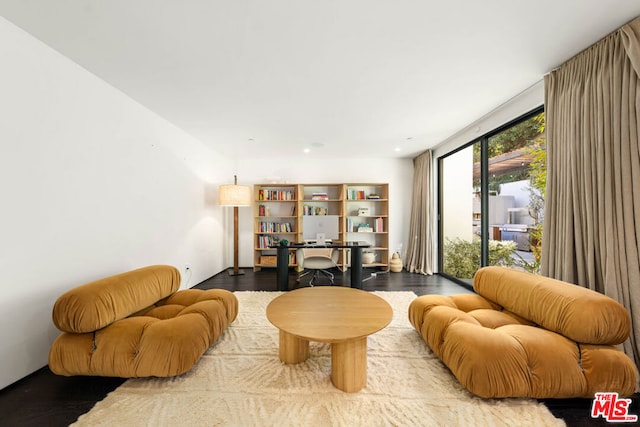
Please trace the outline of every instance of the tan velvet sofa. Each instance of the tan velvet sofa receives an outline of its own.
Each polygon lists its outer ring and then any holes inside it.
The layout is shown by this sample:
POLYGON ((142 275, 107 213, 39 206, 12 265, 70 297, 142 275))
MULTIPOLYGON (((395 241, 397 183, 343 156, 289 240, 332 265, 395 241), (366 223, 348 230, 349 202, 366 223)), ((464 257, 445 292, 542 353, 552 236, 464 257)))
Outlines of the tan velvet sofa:
POLYGON ((637 373, 634 362, 615 346, 625 341, 630 334, 630 316, 623 306, 607 296, 572 284, 502 267, 486 267, 479 270, 474 277, 473 286, 476 293, 449 296, 427 295, 416 298, 410 305, 408 313, 410 321, 432 350, 446 365, 463 386, 476 395, 487 398, 520 397, 543 398, 594 398, 595 392, 617 392, 622 396, 632 395, 636 387, 637 373))
POLYGON ((180 284, 180 273, 176 268, 165 265, 156 265, 135 270, 82 285, 68 291, 58 298, 53 309, 53 322, 63 333, 56 338, 51 347, 49 355, 49 368, 56 374, 68 376, 76 375, 111 376, 127 378, 154 376, 161 377, 174 376, 188 371, 208 348, 213 345, 237 315, 238 302, 234 294, 225 290, 201 290, 191 289, 178 291, 180 284))

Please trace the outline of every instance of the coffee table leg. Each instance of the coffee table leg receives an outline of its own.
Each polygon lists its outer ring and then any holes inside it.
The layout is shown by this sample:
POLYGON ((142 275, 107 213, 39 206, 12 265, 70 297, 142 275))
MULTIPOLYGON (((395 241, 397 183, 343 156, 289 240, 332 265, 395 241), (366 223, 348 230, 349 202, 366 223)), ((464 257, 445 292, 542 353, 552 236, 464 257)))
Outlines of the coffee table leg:
POLYGON ((287 364, 294 364, 304 362, 309 356, 309 341, 307 340, 301 339, 296 336, 280 330, 279 335, 279 356, 281 361, 287 364))
POLYGON ((356 392, 362 389, 366 385, 367 355, 367 337, 342 342, 332 343, 332 373, 331 378, 335 387, 346 392, 356 392))

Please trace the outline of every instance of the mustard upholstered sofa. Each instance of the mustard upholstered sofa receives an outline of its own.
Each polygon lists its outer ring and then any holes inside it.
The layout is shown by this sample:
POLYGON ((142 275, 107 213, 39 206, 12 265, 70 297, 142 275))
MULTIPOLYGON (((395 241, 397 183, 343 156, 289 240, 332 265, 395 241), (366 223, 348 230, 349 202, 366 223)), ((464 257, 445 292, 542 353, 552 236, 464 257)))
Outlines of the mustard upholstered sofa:
POLYGON ((595 392, 617 392, 622 396, 632 395, 636 387, 637 371, 631 359, 615 346, 625 341, 630 334, 630 316, 622 305, 605 295, 568 283, 528 273, 500 267, 486 267, 479 270, 474 277, 473 286, 476 293, 449 296, 427 295, 416 298, 410 305, 408 313, 410 321, 432 350, 446 365, 463 386, 476 395, 487 398, 520 397, 543 398, 594 398, 595 392))
POLYGON ((53 309, 53 322, 62 332, 52 344, 49 355, 49 366, 52 372, 66 376, 79 375, 123 377, 174 376, 188 371, 208 348, 213 345, 237 315, 238 301, 233 293, 221 289, 203 290, 191 289, 178 291, 180 284, 180 272, 172 266, 158 265, 143 268, 88 283, 70 290, 58 298, 53 309))

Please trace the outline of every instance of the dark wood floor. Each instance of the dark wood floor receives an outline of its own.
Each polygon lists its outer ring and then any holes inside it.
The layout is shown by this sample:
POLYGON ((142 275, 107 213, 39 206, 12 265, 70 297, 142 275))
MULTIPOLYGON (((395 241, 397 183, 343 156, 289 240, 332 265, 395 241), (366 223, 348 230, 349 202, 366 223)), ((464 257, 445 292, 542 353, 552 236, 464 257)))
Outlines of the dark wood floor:
MULTIPOLYGON (((43 368, 0 391, 0 426, 68 426, 126 380, 118 378, 90 377, 63 377, 52 374, 48 367, 43 368)), ((412 291, 418 295, 433 294, 447 295, 473 292, 469 289, 456 284, 438 275, 428 276, 405 273, 383 273, 365 269, 363 289, 370 291, 412 291)), ((240 276, 229 276, 225 271, 193 287, 201 289, 220 288, 232 291, 276 291, 275 271, 272 269, 254 273, 251 269, 244 269, 245 274, 240 276)), ((602 419, 594 420, 590 418, 591 399, 548 399, 541 401, 558 417, 562 417, 569 426, 610 425, 602 419)), ((348 286, 350 274, 335 271, 335 285, 348 286)), ((635 395, 630 410, 630 414, 640 414, 640 397, 635 395)), ((295 283, 295 273, 291 273, 289 282, 291 289, 307 285, 295 283)), ((318 284, 327 283, 319 280, 318 284)))
MULTIPOLYGON (((404 272, 396 273, 382 272, 376 269, 364 268, 363 273, 363 289, 369 291, 412 291, 418 295, 435 294, 450 295, 456 293, 471 293, 471 289, 458 285, 438 275, 428 276, 404 272)), ((254 272, 250 269, 240 269, 245 274, 238 276, 231 276, 223 272, 193 287, 204 289, 215 288, 221 288, 233 291, 277 291, 275 269, 264 269, 259 272, 254 272)), ((350 271, 342 272, 337 269, 329 270, 334 273, 334 285, 349 286, 350 282, 350 271)), ((297 274, 294 270, 290 270, 289 279, 289 289, 293 289, 308 286, 309 276, 303 277, 300 283, 296 283, 297 274)), ((328 279, 321 275, 315 284, 320 285, 328 285, 328 279)))

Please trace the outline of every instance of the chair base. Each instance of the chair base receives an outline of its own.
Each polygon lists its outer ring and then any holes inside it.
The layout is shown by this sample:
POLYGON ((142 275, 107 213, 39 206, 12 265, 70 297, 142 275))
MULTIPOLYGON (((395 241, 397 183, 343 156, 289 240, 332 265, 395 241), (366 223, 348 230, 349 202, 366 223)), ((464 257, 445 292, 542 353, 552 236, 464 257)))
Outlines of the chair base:
MULTIPOLYGON (((313 270, 313 273, 311 278, 308 283, 312 288, 314 286, 314 282, 320 277, 320 273, 324 274, 329 280, 329 285, 334 285, 334 274, 326 270, 313 270)), ((296 280, 297 283, 300 283, 302 277, 308 275, 312 272, 311 271, 307 271, 298 276, 296 280)))

